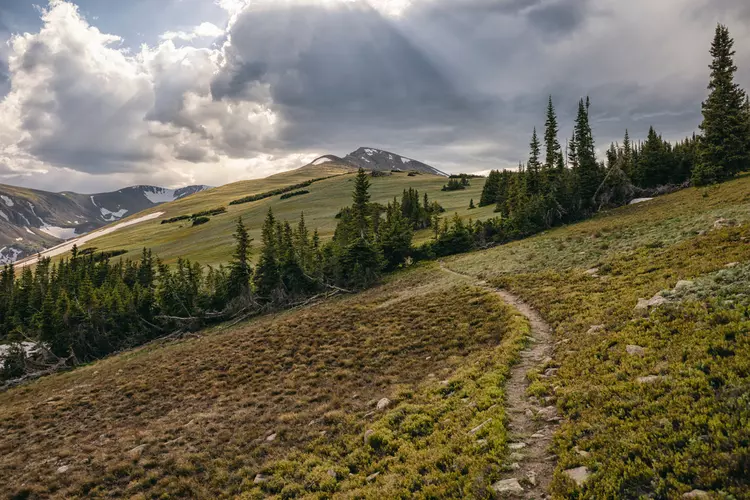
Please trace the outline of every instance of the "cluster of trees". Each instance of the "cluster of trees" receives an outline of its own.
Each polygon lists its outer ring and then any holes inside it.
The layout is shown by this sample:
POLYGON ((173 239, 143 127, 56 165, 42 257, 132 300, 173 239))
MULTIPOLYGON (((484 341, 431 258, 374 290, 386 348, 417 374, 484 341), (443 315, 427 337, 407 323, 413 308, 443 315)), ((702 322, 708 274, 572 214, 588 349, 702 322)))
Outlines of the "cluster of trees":
POLYGON ((453 191, 464 190, 470 186, 469 176, 464 174, 457 176, 451 176, 447 184, 443 186, 442 191, 453 191))

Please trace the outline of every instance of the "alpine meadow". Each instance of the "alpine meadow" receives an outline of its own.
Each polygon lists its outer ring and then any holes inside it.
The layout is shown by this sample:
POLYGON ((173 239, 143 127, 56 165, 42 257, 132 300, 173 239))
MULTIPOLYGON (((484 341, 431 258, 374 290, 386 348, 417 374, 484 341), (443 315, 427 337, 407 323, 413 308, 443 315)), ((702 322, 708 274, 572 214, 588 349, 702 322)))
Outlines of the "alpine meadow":
MULTIPOLYGON (((17 500, 107 498, 160 499, 497 499, 750 499, 750 123, 748 10, 717 9, 739 27, 716 23, 705 4, 689 21, 716 26, 709 51, 700 54, 702 99, 684 105, 678 83, 667 105, 654 98, 635 105, 627 100, 666 75, 644 61, 642 83, 605 92, 591 82, 591 95, 578 98, 582 65, 571 65, 566 83, 550 82, 539 95, 494 103, 484 84, 510 89, 485 68, 476 69, 476 102, 486 109, 466 120, 467 101, 445 90, 455 78, 440 62, 468 42, 479 45, 461 64, 484 60, 506 16, 524 20, 529 47, 519 47, 498 64, 517 64, 537 43, 553 44, 561 63, 575 46, 573 31, 588 2, 471 3, 457 9, 441 0, 240 2, 186 0, 192 7, 164 5, 156 41, 147 41, 158 8, 146 0, 138 9, 55 0, 32 10, 36 25, 11 8, 1 7, 0 34, 12 33, 0 57, 0 117, 14 117, 18 136, 0 127, 0 213, 0 497, 17 500), (514 138, 478 136, 488 117, 506 122, 529 107, 535 102, 530 140, 522 139, 524 160, 507 164, 514 138), (318 147, 340 147, 366 136, 424 155, 424 162, 374 147, 362 147, 347 155, 320 154, 318 147), (87 23, 101 20, 127 31, 136 19, 141 51, 87 23), (46 129, 83 109, 79 130, 46 129), (609 132, 636 115, 655 124, 609 132), (451 30, 474 19, 472 34, 454 38, 451 30), (108 190, 104 180, 146 183, 108 190), (69 191, 49 192, 41 188, 64 182, 69 191), (43 90, 33 82, 60 77, 43 90), (82 84, 94 64, 96 79, 82 84)), ((622 10, 602 5, 602 23, 622 10)))

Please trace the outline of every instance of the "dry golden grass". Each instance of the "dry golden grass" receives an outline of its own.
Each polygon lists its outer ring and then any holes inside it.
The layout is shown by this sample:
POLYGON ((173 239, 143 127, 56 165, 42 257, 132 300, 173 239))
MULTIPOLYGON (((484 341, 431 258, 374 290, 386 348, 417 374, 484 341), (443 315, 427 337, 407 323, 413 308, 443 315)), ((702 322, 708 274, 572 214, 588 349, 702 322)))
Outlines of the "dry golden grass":
MULTIPOLYGON (((478 382, 487 371, 506 369, 519 347, 526 325, 492 295, 480 289, 468 287, 434 268, 422 268, 400 274, 382 286, 364 293, 300 310, 255 320, 227 331, 215 330, 201 333, 202 337, 169 344, 150 346, 0 394, 0 490, 16 498, 185 497, 213 498, 278 493, 286 497, 316 491, 320 495, 366 487, 370 465, 386 473, 389 468, 380 453, 363 462, 359 448, 366 448, 361 436, 366 426, 388 429, 376 420, 387 415, 369 415, 378 399, 389 396, 394 402, 393 411, 441 415, 449 429, 465 429, 489 410, 498 416, 493 470, 498 470, 504 450, 501 408, 487 409, 503 399, 498 377, 478 382), (440 382, 461 372, 467 377, 464 389, 448 396, 440 382), (282 465, 295 462, 302 452, 319 458, 320 464, 299 463, 291 475, 282 465), (460 391, 484 397, 478 408, 459 402, 460 391), (336 469, 338 480, 326 474, 323 483, 314 479, 325 464, 336 469), (252 482, 259 472, 270 474, 273 480, 258 486, 252 482), (483 370, 466 371, 467 361, 475 360, 483 370)), ((430 437, 410 429, 410 446, 430 437)), ((440 423, 434 421, 434 437, 440 435, 440 423)))

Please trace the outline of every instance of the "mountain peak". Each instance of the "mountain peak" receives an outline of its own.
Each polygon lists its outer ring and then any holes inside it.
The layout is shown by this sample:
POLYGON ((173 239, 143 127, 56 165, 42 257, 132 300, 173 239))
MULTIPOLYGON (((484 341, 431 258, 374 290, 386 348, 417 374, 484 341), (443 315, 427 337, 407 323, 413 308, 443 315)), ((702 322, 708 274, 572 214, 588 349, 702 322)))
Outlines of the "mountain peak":
POLYGON ((409 171, 416 171, 428 174, 448 177, 448 174, 422 162, 384 150, 370 147, 361 147, 344 158, 344 160, 358 168, 360 167, 367 170, 386 171, 396 170, 409 171))

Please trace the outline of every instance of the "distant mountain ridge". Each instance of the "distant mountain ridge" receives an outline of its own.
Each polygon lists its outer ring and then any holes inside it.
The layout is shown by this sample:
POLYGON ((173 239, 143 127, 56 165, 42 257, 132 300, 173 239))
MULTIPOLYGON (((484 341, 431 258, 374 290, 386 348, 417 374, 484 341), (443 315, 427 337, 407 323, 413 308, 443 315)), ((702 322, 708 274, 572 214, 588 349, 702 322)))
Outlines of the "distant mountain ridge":
POLYGON ((329 162, 357 169, 361 168, 372 171, 390 171, 394 170, 405 171, 415 171, 427 174, 448 177, 448 174, 436 168, 416 160, 387 151, 379 149, 366 147, 362 147, 342 158, 334 155, 325 155, 318 158, 309 164, 309 166, 316 166, 329 162))
POLYGON ((55 193, 0 184, 0 264, 11 263, 50 247, 157 205, 179 199, 206 190, 209 186, 189 186, 177 189, 169 189, 156 186, 138 185, 107 193, 83 194, 71 192, 55 193))

